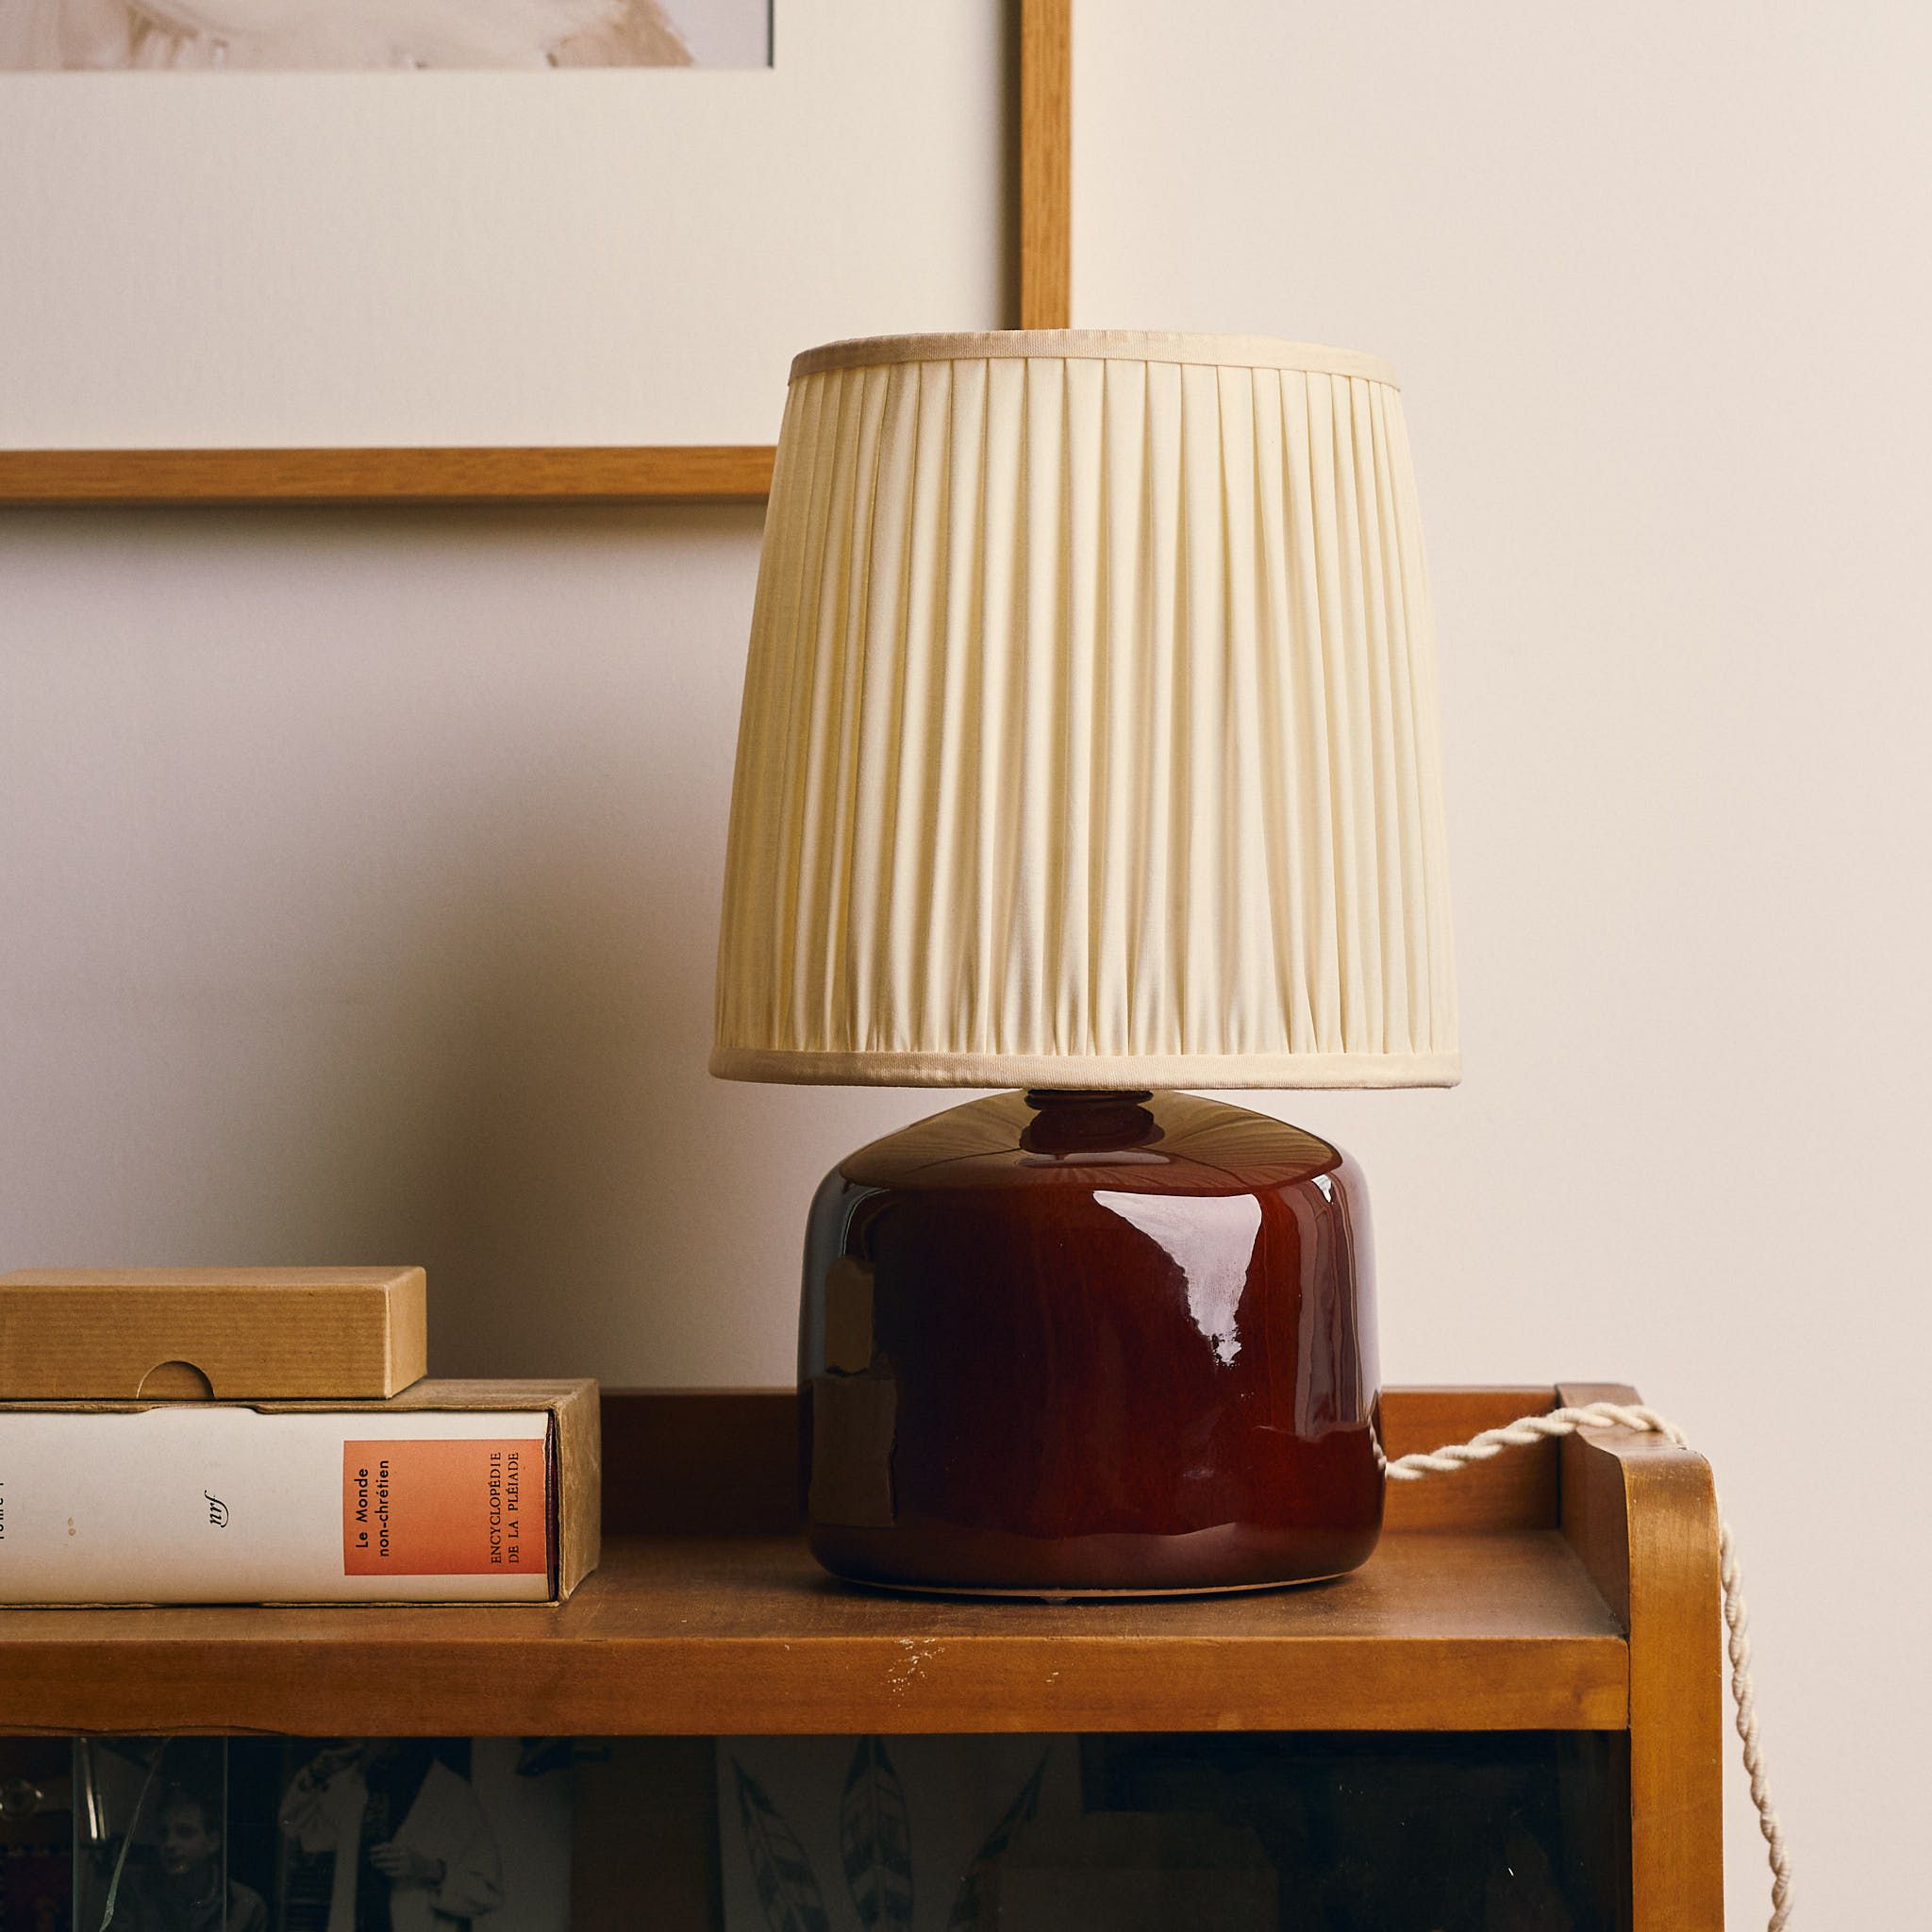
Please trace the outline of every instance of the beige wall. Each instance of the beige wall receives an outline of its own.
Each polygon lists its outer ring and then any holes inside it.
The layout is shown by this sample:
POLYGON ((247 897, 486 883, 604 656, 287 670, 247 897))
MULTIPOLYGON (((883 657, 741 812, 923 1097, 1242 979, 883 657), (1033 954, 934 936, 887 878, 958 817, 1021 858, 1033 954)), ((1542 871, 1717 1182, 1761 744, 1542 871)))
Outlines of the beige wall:
MULTIPOLYGON (((1614 1375, 1633 1380, 1711 1453, 1753 1585, 1769 1749, 1801 1866, 1801 1919, 1818 1925, 1922 1922, 1926 1907, 1906 1852, 1921 1836, 1909 1725, 1932 1718, 1921 1633, 1932 1574, 1924 1506, 1907 1474, 1927 1348, 1932 776, 1927 576, 1932 37, 1925 9, 1899 5, 1244 5, 1223 0, 1176 15, 1152 0, 1086 5, 1077 92, 1077 320, 1285 331, 1380 351, 1405 376, 1441 624, 1467 1081, 1453 1094, 1312 1100, 1295 1108, 1362 1158, 1377 1203, 1386 1369, 1404 1380, 1614 1375)), ((1739 1790, 1728 1816, 1731 1924, 1762 1924, 1761 1845, 1739 1790)))
MULTIPOLYGON (((1812 1924, 1906 1924, 1923 1912, 1912 1724, 1929 1715, 1920 1629, 1932 1572, 1910 1456, 1925 1349, 1931 672, 1927 668, 1927 33, 1907 7, 1199 6, 1087 0, 1079 68, 1077 320, 1290 333, 1387 353, 1406 376, 1441 615, 1468 1080, 1457 1091, 1279 1100, 1362 1158, 1376 1204, 1386 1369, 1394 1380, 1628 1376, 1712 1453, 1754 1584, 1767 1734, 1812 1924)), ((757 522, 740 511, 658 513, 13 517, 0 542, 0 1262, 420 1257, 431 1267, 440 1369, 591 1370, 617 1382, 779 1381, 788 1375, 799 1218, 816 1174, 841 1150, 933 1105, 925 1095, 721 1088, 703 1074, 717 874, 757 522)), ((1732 1924, 1762 1923, 1756 1838, 1732 1806, 1732 1924)))

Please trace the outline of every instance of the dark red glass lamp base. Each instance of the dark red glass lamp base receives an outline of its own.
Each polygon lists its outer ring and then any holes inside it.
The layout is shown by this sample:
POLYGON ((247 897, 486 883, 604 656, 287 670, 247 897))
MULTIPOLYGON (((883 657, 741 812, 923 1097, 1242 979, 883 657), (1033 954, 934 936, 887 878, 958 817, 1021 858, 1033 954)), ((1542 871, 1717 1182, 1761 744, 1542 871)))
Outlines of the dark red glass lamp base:
POLYGON ((1297 1128, 1231 1105, 1186 1094, 1012 1092, 966 1103, 848 1157, 824 1180, 813 1205, 807 1243, 799 1371, 811 1551, 836 1575, 888 1588, 1036 1596, 1209 1591, 1267 1587, 1341 1574, 1366 1560, 1379 1535, 1383 1495, 1367 1207, 1359 1172, 1341 1150, 1297 1128))

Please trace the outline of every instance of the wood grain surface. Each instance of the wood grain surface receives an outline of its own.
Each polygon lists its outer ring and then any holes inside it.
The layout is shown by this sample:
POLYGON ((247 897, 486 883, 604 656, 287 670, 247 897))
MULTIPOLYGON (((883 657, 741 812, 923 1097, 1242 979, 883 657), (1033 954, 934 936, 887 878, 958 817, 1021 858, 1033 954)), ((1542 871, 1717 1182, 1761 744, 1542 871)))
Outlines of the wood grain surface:
MULTIPOLYGON (((1460 1474, 1391 1491, 1389 1532, 1364 1570, 1332 1583, 1255 1595, 1064 1604, 960 1602, 853 1591, 822 1575, 796 1539, 796 1401, 791 1391, 606 1392, 606 1562, 567 1606, 0 1611, 0 1724, 12 1732, 223 1730, 665 1734, 980 1730, 1633 1728, 1631 1824, 1638 1931, 1718 1924, 1720 1706, 1714 1526, 1707 1468, 1657 1439, 1597 1436, 1515 1452, 1460 1474)), ((1389 1453, 1439 1445, 1564 1399, 1628 1390, 1527 1388, 1386 1390, 1382 1409, 1389 1453)))
POLYGON ((0 451, 0 506, 310 504, 693 502, 762 502, 769 491, 774 452, 766 446, 685 447, 517 447, 77 450, 0 451))
MULTIPOLYGON (((1554 1444, 1542 1443, 1466 1467, 1452 1477, 1388 1485, 1384 1532, 1447 1529, 1468 1530, 1549 1528, 1558 1522, 1558 1457, 1554 1444)), ((1382 1401, 1383 1446, 1391 1458, 1464 1441, 1481 1432, 1553 1407, 1554 1391, 1550 1384, 1487 1388, 1414 1387, 1384 1390, 1382 1401)))
POLYGON ((1020 212, 1020 327, 1029 329, 1065 328, 1071 325, 1071 0, 1023 0, 1021 11, 1020 212))
MULTIPOLYGON (((1627 1632, 1629 1648, 1630 1810, 1630 1922, 1634 1932, 1723 1932, 1723 1760, 1724 1725, 1716 1502, 1710 1469, 1702 1457, 1656 1436, 1609 1431, 1573 1436, 1561 1445, 1562 1527, 1602 1596, 1627 1632)), ((1557 1391, 1563 1405, 1640 1401, 1634 1390, 1617 1384, 1565 1384, 1557 1391)))
POLYGON ((1366 1569, 1334 1583, 1244 1596, 1062 1605, 948 1601, 858 1591, 824 1577, 795 1538, 620 1539, 565 1606, 0 1611, 4 1728, 18 1732, 278 1731, 304 1734, 813 1733, 1121 1730, 1621 1728, 1628 1704, 1627 1657, 1617 1625, 1566 1541, 1547 1531, 1391 1536, 1366 1569))

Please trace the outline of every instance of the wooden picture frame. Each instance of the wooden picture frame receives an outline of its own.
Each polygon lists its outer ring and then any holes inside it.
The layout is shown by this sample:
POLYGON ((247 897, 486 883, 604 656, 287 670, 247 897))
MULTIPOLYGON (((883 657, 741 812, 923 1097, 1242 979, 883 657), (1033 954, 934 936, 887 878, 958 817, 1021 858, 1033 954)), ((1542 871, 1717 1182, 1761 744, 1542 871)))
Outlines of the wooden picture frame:
MULTIPOLYGON (((0 451, 0 506, 358 504, 757 503, 768 495, 774 452, 771 446, 586 446, 544 447, 62 449, 0 451)), ((1028 329, 1068 326, 1070 298, 1071 0, 1010 0, 1017 23, 1019 94, 1018 325, 1028 329)))

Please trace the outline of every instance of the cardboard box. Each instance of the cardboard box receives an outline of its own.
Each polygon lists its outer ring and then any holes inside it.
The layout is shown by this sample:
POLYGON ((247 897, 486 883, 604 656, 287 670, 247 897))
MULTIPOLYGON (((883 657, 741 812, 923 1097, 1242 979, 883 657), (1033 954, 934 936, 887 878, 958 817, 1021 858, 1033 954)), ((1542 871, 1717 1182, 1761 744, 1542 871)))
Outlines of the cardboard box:
POLYGON ((426 1292, 422 1268, 367 1268, 21 1271, 0 1276, 0 1400, 387 1399, 416 1382, 426 1373, 426 1292))
POLYGON ((0 1603, 10 1605, 224 1603, 562 1601, 596 1565, 600 1553, 600 1403, 593 1380, 423 1381, 391 1402, 0 1403, 0 1603))

